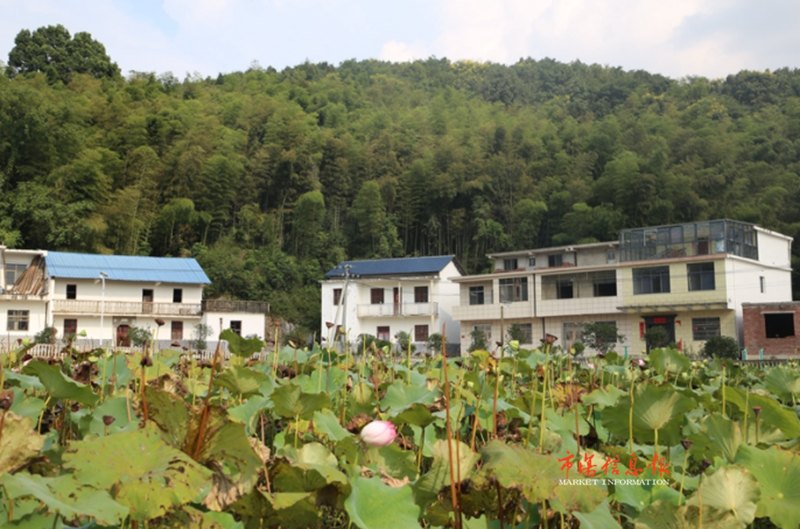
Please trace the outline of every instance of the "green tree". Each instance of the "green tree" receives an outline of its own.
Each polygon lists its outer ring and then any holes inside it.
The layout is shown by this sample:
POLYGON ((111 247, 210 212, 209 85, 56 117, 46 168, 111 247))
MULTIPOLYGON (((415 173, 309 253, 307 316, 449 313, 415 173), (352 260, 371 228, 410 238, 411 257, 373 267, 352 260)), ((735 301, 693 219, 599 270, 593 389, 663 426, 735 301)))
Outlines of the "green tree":
POLYGON ((41 27, 32 32, 26 29, 19 32, 15 39, 15 45, 10 52, 7 70, 9 77, 31 72, 44 72, 51 83, 58 81, 68 83, 74 73, 83 73, 98 78, 104 77, 111 78, 120 76, 119 67, 109 58, 103 45, 92 38, 90 34, 85 32, 78 33, 72 38, 68 30, 60 25, 41 27))
POLYGON ((618 343, 624 342, 625 336, 619 333, 616 325, 608 322, 591 322, 584 323, 581 338, 583 345, 597 351, 601 354, 606 354, 614 349, 618 343))
POLYGON ((293 215, 293 226, 294 254, 300 257, 316 256, 324 244, 325 234, 323 226, 326 211, 324 195, 319 191, 314 190, 300 196, 295 204, 293 215))

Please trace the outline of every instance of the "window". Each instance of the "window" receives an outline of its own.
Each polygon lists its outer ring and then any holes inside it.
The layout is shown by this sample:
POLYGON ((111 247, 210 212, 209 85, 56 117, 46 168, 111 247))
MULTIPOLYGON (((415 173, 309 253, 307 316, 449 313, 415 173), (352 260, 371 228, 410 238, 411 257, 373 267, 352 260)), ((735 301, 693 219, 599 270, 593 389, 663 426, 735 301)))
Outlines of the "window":
POLYGON ((176 289, 173 289, 173 303, 182 303, 182 289, 178 288, 174 288, 176 289))
POLYGON ((73 300, 77 299, 77 285, 73 284, 67 284, 66 287, 66 299, 73 300))
POLYGON ((518 324, 520 329, 525 336, 521 341, 521 343, 526 344, 533 344, 532 331, 532 324, 528 323, 526 324, 518 324))
POLYGON ((29 310, 9 310, 7 318, 7 331, 25 331, 29 330, 29 310))
POLYGON ((793 336, 795 335, 794 324, 794 313, 764 313, 765 329, 766 338, 783 338, 793 336))
POLYGON ((634 294, 669 293, 670 289, 669 266, 663 266, 661 267, 654 267, 633 269, 633 280, 634 294))
POLYGON ((232 320, 230 323, 230 329, 237 334, 241 336, 242 330, 242 322, 240 321, 232 320))
POLYGON ((19 277, 20 277, 27 267, 27 265, 21 264, 6 264, 5 281, 6 288, 9 289, 14 285, 19 277))
POLYGON ((414 330, 414 342, 426 342, 428 338, 428 325, 415 325, 414 330))
POLYGON ((562 266, 563 262, 563 255, 559 254, 560 255, 552 255, 548 256, 548 266, 551 267, 562 266))
POLYGON ((559 280, 557 284, 557 299, 573 299, 573 280, 559 280))
POLYGON ((469 287, 469 305, 482 305, 485 303, 484 290, 484 286, 477 286, 473 287, 469 287))
POLYGON ((333 305, 336 306, 340 305, 341 302, 342 288, 334 288, 333 291, 333 305))
POLYGON ((378 326, 376 336, 378 340, 389 341, 391 336, 390 331, 390 326, 378 326))
POLYGON ((707 340, 712 337, 716 337, 720 336, 720 320, 717 316, 716 318, 693 318, 692 322, 693 340, 698 341, 703 340, 707 340))
POLYGON ((583 323, 564 322, 563 325, 563 340, 562 345, 566 346, 572 343, 582 340, 583 328, 583 323))
POLYGON ((472 337, 473 338, 472 343, 474 346, 475 342, 475 334, 482 334, 486 342, 487 348, 491 342, 492 334, 492 324, 477 324, 473 326, 472 337))
POLYGON ((616 261, 616 250, 614 249, 608 249, 607 252, 607 263, 615 263, 616 261))
POLYGON ((709 262, 707 263, 703 263, 687 264, 688 286, 689 291, 715 290, 714 262, 709 262))
POLYGON ((509 271, 516 270, 518 267, 518 260, 515 258, 511 259, 505 259, 504 262, 504 269, 505 271, 509 271))
MULTIPOLYGON (((171 340, 176 341, 183 340, 183 321, 171 321, 171 340)), ((239 335, 241 332, 241 325, 239 328, 239 335)))
POLYGON ((764 276, 760 276, 759 278, 760 288, 760 292, 765 294, 766 290, 765 278, 764 276))
POLYGON ((527 301, 528 299, 527 277, 522 278, 502 279, 499 281, 500 299, 501 303, 517 302, 522 301, 527 301))
POLYGON ((145 302, 152 303, 154 298, 153 291, 152 289, 143 289, 142 292, 142 301, 145 302))
POLYGON ((415 303, 428 303, 428 286, 418 286, 414 288, 414 299, 415 303))
POLYGON ((63 328, 64 337, 71 336, 75 336, 77 333, 77 319, 65 319, 63 324, 64 330, 63 328))
POLYGON ((528 264, 529 268, 535 268, 536 264, 536 257, 529 257, 528 260, 528 264))
POLYGON ((608 272, 599 272, 595 274, 592 279, 593 283, 593 293, 594 297, 612 297, 617 295, 616 273, 613 270, 608 272))
POLYGON ((380 288, 372 288, 370 292, 371 298, 371 304, 384 304, 384 289, 380 288))

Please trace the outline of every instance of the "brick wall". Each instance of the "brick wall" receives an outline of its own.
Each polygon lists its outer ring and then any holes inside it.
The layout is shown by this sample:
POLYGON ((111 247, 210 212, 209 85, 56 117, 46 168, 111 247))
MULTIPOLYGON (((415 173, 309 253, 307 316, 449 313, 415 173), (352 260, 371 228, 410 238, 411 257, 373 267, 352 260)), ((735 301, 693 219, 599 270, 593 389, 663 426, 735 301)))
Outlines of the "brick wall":
POLYGON ((765 355, 776 356, 794 356, 796 350, 800 351, 800 303, 792 302, 784 303, 748 304, 743 304, 743 320, 744 344, 748 349, 748 356, 756 355, 762 347, 765 355), (777 313, 778 312, 793 313, 795 335, 782 338, 767 338, 764 313, 777 313))

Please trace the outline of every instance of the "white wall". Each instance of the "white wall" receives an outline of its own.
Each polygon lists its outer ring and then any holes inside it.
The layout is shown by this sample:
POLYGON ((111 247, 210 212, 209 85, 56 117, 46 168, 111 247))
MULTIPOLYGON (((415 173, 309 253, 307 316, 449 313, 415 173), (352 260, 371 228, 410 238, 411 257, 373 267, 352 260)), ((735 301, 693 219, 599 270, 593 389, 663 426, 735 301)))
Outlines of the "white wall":
POLYGON ((0 301, 0 339, 4 342, 12 342, 19 338, 32 337, 47 326, 46 310, 44 301, 31 301, 0 301), (28 331, 8 330, 8 310, 21 311, 29 311, 28 331))
POLYGON ((792 239, 786 236, 756 226, 759 260, 758 261, 766 265, 787 268, 791 268, 791 249, 792 239))
MULTIPOLYGON (((265 339, 265 315, 256 313, 230 312, 208 312, 203 314, 202 323, 209 326, 213 333, 206 339, 209 341, 216 341, 222 330, 230 328, 232 321, 240 321, 242 326, 241 336, 245 337, 255 335, 261 339, 265 339), (222 327, 220 327, 220 318, 222 321, 222 327)), ((190 338, 194 330, 193 325, 189 333, 184 332, 186 338, 190 338)))
MULTIPOLYGON (((203 285, 195 284, 163 283, 148 282, 118 281, 106 279, 105 284, 105 300, 109 302, 142 302, 144 289, 153 290, 153 303, 173 303, 173 289, 182 289, 182 304, 201 304, 203 285)), ((76 300, 87 300, 98 301, 103 298, 103 287, 100 279, 79 279, 55 278, 51 283, 51 290, 53 299, 66 300, 66 289, 68 284, 76 285, 76 300)))

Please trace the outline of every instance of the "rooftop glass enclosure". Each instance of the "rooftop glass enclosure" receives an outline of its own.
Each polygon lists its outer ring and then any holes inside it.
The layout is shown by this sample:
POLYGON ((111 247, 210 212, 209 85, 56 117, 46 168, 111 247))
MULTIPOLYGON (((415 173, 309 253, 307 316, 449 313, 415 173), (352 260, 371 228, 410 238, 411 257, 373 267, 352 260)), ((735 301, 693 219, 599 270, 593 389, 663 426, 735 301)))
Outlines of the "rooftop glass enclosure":
POLYGON ((757 238, 754 224, 728 220, 715 220, 676 225, 629 229, 620 231, 620 244, 621 262, 631 261, 652 260, 703 255, 730 254, 758 260, 757 238))

